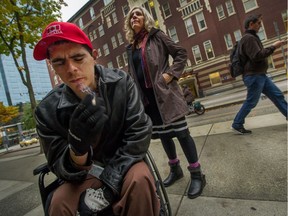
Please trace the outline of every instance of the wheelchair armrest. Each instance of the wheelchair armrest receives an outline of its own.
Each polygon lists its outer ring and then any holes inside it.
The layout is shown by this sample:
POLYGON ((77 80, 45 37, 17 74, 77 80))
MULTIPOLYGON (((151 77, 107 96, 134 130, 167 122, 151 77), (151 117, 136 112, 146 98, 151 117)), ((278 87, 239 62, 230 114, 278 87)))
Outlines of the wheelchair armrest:
POLYGON ((33 170, 33 175, 37 175, 41 173, 47 173, 51 171, 49 169, 47 163, 43 163, 45 164, 42 164, 37 167, 33 170))

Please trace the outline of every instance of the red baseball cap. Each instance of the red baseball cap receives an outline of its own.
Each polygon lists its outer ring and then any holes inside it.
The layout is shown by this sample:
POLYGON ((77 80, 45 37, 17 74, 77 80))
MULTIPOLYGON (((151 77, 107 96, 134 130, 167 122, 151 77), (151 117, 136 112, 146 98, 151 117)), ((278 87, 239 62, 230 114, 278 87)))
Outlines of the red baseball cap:
POLYGON ((40 40, 36 45, 34 49, 33 55, 36 60, 43 60, 47 58, 47 50, 50 45, 57 41, 62 40, 66 40, 77 43, 81 44, 85 44, 92 49, 93 49, 91 42, 85 33, 76 25, 72 23, 66 22, 60 22, 57 21, 50 23, 45 29, 42 34, 42 38, 40 40))

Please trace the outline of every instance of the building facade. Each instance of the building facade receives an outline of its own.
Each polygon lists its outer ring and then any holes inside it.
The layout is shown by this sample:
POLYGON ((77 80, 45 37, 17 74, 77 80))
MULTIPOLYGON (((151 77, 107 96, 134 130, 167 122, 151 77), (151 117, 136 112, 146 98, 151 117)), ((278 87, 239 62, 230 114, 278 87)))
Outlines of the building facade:
MULTIPOLYGON (((229 55, 234 43, 242 37, 244 31, 243 22, 246 16, 250 14, 263 14, 263 27, 259 34, 264 46, 268 46, 280 38, 287 41, 287 2, 282 0, 168 0, 130 0, 126 1, 106 0, 90 0, 72 17, 68 21, 76 24, 84 30, 91 40, 93 45, 98 51, 98 63, 108 67, 116 67, 127 71, 127 56, 125 50, 127 43, 123 29, 126 15, 131 7, 137 5, 141 5, 148 9, 156 21, 157 26, 170 36, 174 41, 186 48, 188 55, 187 65, 178 84, 188 84, 195 96, 203 96, 215 93, 226 88, 232 88, 238 85, 243 85, 240 76, 236 79, 232 78, 229 73, 229 55)), ((269 59, 269 73, 274 74, 286 74, 285 59, 286 46, 282 50, 278 49, 269 59)), ((51 70, 51 75, 53 78, 53 70, 51 70)))
MULTIPOLYGON (((23 84, 21 78, 13 60, 12 56, 0 55, 0 101, 6 106, 12 106, 22 103, 30 102, 30 100, 27 87, 23 84)), ((34 60, 33 55, 33 51, 30 49, 26 49, 27 55, 27 61, 29 66, 32 85, 33 87, 36 100, 41 100, 52 88, 52 83, 51 83, 47 67, 46 61, 38 61, 34 60)))

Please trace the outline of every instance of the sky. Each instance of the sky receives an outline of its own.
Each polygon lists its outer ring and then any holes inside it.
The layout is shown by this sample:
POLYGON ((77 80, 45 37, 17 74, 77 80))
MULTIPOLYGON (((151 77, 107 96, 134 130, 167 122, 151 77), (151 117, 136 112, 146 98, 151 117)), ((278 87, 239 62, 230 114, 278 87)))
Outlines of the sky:
POLYGON ((86 4, 89 0, 64 0, 68 5, 67 7, 63 7, 61 10, 62 16, 62 20, 64 21, 68 21, 68 19, 70 19, 80 8, 86 4))

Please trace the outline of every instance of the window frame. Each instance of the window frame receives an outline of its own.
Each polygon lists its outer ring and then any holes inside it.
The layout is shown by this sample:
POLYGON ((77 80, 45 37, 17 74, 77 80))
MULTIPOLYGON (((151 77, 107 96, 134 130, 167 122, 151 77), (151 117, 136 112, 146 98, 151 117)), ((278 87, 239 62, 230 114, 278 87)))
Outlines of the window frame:
POLYGON ((232 0, 227 0, 225 3, 228 16, 234 15, 236 13, 235 10, 234 5, 232 0), (232 10, 233 11, 230 11, 230 7, 232 10), (229 4, 231 5, 228 5, 229 4))
POLYGON ((164 17, 164 19, 166 19, 172 16, 171 10, 170 7, 169 2, 165 2, 162 6, 162 10, 164 17), (169 11, 169 14, 167 15, 166 16, 166 11, 169 11), (164 7, 167 6, 167 8, 164 7))
POLYGON ((191 17, 189 18, 184 20, 185 27, 188 37, 189 37, 196 34, 195 29, 193 25, 193 22, 191 17), (188 28, 189 30, 191 27, 192 31, 190 34, 189 32, 188 28), (191 22, 187 24, 188 21, 191 22), (189 27, 188 25, 189 24, 189 27))
POLYGON ((215 55, 213 47, 211 40, 208 40, 203 42, 203 46, 205 51, 207 60, 214 59, 215 57, 215 55), (211 52, 212 50, 213 57, 209 57, 209 53, 211 53, 206 51, 208 51, 207 47, 208 49, 207 45, 209 45, 211 48, 211 52))
POLYGON ((197 19, 197 24, 199 29, 199 33, 200 32, 206 29, 207 29, 207 25, 205 19, 204 14, 202 11, 196 14, 195 15, 196 21, 197 19), (201 22, 203 22, 205 26, 203 27, 201 27, 201 22), (202 18, 200 21, 199 18, 202 18))
POLYGON ((195 64, 198 64, 202 62, 203 60, 201 52, 200 47, 199 45, 196 45, 191 48, 192 49, 192 53, 194 58, 195 64), (196 52, 197 51, 199 52, 196 52), (197 60, 198 59, 200 60, 197 60))
POLYGON ((259 7, 257 1, 258 0, 242 0, 242 2, 244 9, 245 13, 249 12, 258 8, 259 7), (255 5, 255 6, 248 8, 247 9, 247 4, 251 4, 249 3, 254 3, 255 5))
POLYGON ((226 17, 223 6, 221 3, 220 5, 218 5, 216 6, 216 10, 219 21, 225 19, 226 17))
POLYGON ((168 28, 168 32, 169 36, 175 43, 179 42, 179 39, 176 28, 175 26, 172 26, 168 28), (173 35, 171 33, 172 29, 176 31, 175 32, 173 35), (174 38, 175 37, 177 38, 174 38))
POLYGON ((104 56, 108 56, 110 53, 109 47, 107 43, 106 42, 103 46, 103 48, 104 56))
POLYGON ((232 38, 230 33, 226 34, 225 33, 224 38, 227 50, 229 50, 233 48, 233 43, 232 38))

